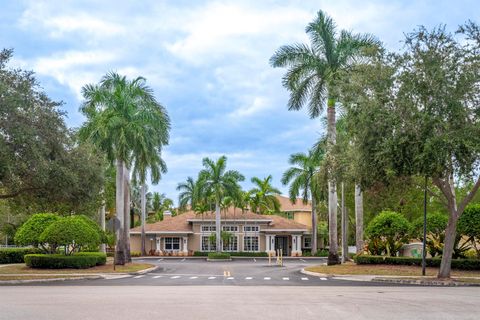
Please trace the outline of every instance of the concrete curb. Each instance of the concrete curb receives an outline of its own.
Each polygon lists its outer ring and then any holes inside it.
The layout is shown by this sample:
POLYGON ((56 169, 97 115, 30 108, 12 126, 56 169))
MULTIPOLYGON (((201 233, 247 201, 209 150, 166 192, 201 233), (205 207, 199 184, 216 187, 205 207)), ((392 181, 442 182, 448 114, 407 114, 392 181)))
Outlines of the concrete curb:
MULTIPOLYGON (((163 256, 145 256, 141 257, 136 257, 132 259, 135 260, 156 260, 160 259, 169 260, 177 260, 181 259, 181 260, 185 259, 188 260, 190 259, 194 260, 203 259, 207 259, 207 256, 187 256, 183 257, 163 256)), ((283 260, 325 260, 328 258, 326 257, 283 257, 283 260)), ((245 256, 231 256, 231 259, 253 259, 262 260, 260 259, 268 260, 268 257, 245 256)), ((277 258, 276 257, 272 257, 272 260, 277 258)))
POLYGON ((473 283, 454 281, 456 280, 446 281, 436 280, 435 278, 425 279, 407 279, 406 276, 401 276, 397 277, 393 276, 365 275, 343 275, 325 274, 314 272, 308 271, 303 268, 300 271, 302 274, 324 278, 336 280, 342 280, 362 282, 379 282, 395 284, 422 285, 420 286, 465 286, 480 287, 480 283, 473 283))
POLYGON ((34 283, 55 282, 59 281, 76 280, 93 280, 106 278, 102 275, 93 275, 91 276, 72 277, 56 278, 32 279, 20 280, 0 280, 0 285, 21 284, 30 283, 34 283))
POLYGON ((229 262, 233 260, 231 259, 208 259, 207 257, 206 261, 209 262, 229 262))
MULTIPOLYGON (((127 273, 127 274, 134 275, 140 275, 148 273, 154 271, 158 270, 161 267, 159 266, 155 266, 153 267, 152 267, 145 269, 134 272, 127 273)), ((115 274, 114 272, 113 274, 115 274)))

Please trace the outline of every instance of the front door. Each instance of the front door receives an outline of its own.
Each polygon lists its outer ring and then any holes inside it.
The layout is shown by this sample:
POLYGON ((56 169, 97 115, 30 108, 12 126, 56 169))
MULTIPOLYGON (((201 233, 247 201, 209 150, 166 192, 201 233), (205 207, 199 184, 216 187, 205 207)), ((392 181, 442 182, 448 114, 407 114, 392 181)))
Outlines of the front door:
POLYGON ((283 253, 284 256, 289 256, 290 254, 289 246, 288 241, 288 236, 275 236, 275 250, 281 249, 283 253))

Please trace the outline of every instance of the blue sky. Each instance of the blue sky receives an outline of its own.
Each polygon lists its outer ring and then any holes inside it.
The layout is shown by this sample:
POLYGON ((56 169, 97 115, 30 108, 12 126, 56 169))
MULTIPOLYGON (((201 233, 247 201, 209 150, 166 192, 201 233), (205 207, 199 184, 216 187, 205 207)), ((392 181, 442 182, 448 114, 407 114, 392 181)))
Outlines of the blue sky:
POLYGON ((11 65, 35 71, 44 90, 55 100, 63 100, 69 127, 79 127, 84 120, 78 111, 82 98, 80 92, 82 85, 98 82, 107 71, 114 70, 129 77, 144 76, 155 92, 157 98, 167 109, 172 120, 171 140, 164 152, 169 171, 157 186, 152 186, 150 190, 166 193, 170 198, 177 199, 176 184, 190 176, 195 176, 201 168, 201 159, 206 156, 216 158, 224 154, 228 156, 228 167, 242 172, 248 179, 242 186, 249 189, 251 176, 264 177, 271 173, 278 188, 287 191, 279 182, 282 173, 288 166, 288 154, 306 151, 323 133, 322 121, 309 119, 305 111, 289 112, 286 106, 288 94, 280 84, 284 70, 270 68, 268 61, 276 49, 284 44, 307 41, 304 29, 320 8, 332 16, 340 28, 375 34, 391 50, 399 50, 402 46, 403 35, 421 25, 429 27, 444 23, 452 30, 458 25, 469 19, 479 22, 480 6, 477 1, 241 1, 14 1, 0 0, 0 47, 15 49, 15 55, 11 65))

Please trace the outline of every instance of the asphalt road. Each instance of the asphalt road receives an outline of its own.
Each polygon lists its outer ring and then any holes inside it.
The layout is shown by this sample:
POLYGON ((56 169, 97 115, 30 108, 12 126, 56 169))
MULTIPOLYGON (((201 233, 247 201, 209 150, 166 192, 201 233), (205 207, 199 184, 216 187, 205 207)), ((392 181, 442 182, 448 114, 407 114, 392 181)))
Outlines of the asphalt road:
POLYGON ((392 320, 401 319, 465 319, 479 319, 480 309, 480 289, 475 287, 347 287, 257 286, 253 287, 239 286, 84 286, 51 286, 32 287, 18 286, 16 287, 0 287, 0 319, 17 320, 31 319, 40 320, 84 320, 113 319, 117 320, 168 319, 184 320, 246 319, 250 320, 287 319, 317 320, 322 319, 370 319, 392 320))
MULTIPOLYGON (((228 286, 234 285, 239 286, 386 286, 386 284, 340 280, 335 280, 328 278, 307 275, 300 273, 301 269, 312 265, 325 264, 326 260, 322 258, 316 259, 304 259, 284 260, 283 266, 278 266, 274 262, 270 265, 267 259, 242 259, 226 262, 207 262, 203 259, 182 259, 149 258, 145 259, 136 259, 136 261, 152 263, 158 266, 158 270, 142 275, 112 275, 106 279, 84 280, 76 280, 30 284, 41 286, 134 286, 228 286)), ((387 286, 399 286, 394 284, 387 284, 387 286)))

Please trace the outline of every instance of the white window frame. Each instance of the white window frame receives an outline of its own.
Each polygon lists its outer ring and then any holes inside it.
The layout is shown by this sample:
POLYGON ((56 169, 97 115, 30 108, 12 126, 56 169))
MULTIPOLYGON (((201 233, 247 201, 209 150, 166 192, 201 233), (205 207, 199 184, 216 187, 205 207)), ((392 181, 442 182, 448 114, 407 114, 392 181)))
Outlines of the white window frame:
POLYGON ((310 236, 304 236, 303 239, 302 243, 303 247, 303 248, 310 249, 312 248, 312 237, 310 236), (310 240, 310 245, 308 246, 306 246, 306 240, 310 240))
POLYGON ((222 227, 222 231, 224 231, 232 233, 237 233, 239 232, 239 228, 238 225, 223 225, 222 227))
POLYGON ((181 246, 181 242, 180 237, 165 237, 164 240, 164 250, 167 251, 179 251, 181 246), (167 239, 170 239, 171 241, 171 248, 169 249, 167 249, 167 239), (177 243, 174 242, 174 239, 178 240, 178 245, 178 249, 174 248, 174 244, 177 244, 177 243))
POLYGON ((201 232, 215 232, 216 230, 216 226, 214 225, 201 225, 201 232))
MULTIPOLYGON (((248 252, 259 252, 260 250, 260 237, 258 236, 252 236, 248 235, 243 237, 243 251, 248 252), (254 239, 252 238, 256 238, 257 239, 256 244, 256 250, 250 250, 247 248, 246 243, 247 238, 251 238, 248 240, 252 241, 254 239)), ((250 245, 251 248, 253 245, 253 243, 251 241, 250 245)))
POLYGON ((215 252, 216 250, 216 244, 210 242, 210 235, 203 235, 201 236, 200 247, 200 251, 205 252, 215 252), (203 238, 206 238, 207 246, 207 250, 204 250, 203 242, 204 242, 203 238))
POLYGON ((255 233, 260 231, 260 227, 258 225, 254 226, 256 225, 245 225, 244 228, 244 232, 247 233, 255 233), (249 229, 251 230, 246 230, 249 229))
POLYGON ((222 242, 221 246, 222 245, 223 252, 238 252, 239 250, 239 237, 238 235, 234 235, 230 238, 232 238, 236 239, 236 249, 233 249, 231 248, 232 244, 231 240, 227 248, 226 249, 224 245, 222 240, 221 242, 222 242))

